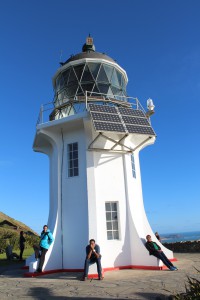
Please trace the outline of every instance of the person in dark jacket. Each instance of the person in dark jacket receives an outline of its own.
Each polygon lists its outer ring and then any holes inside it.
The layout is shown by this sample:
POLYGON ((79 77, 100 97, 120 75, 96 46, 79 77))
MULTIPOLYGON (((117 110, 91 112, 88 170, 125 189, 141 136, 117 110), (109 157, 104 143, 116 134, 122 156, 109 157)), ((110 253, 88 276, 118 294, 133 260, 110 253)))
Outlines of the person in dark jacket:
POLYGON ((38 273, 42 272, 42 268, 45 260, 45 256, 48 250, 54 239, 52 234, 48 228, 48 226, 46 225, 43 226, 43 232, 42 230, 40 238, 40 242, 39 246, 37 245, 33 245, 33 246, 35 253, 35 257, 36 259, 40 258, 39 264, 37 269, 36 272, 37 273, 38 273))
POLYGON ((159 242, 161 242, 161 239, 159 234, 157 233, 159 232, 155 232, 155 235, 159 242))
POLYGON ((20 238, 19 242, 20 250, 20 255, 19 259, 22 260, 23 252, 24 252, 25 244, 26 241, 23 234, 25 233, 22 231, 20 231, 20 238))
POLYGON ((146 247, 149 252, 149 254, 154 256, 158 258, 172 271, 178 270, 171 262, 166 256, 163 251, 162 251, 160 246, 155 242, 153 242, 150 235, 147 235, 146 238, 147 242, 145 244, 146 247))
POLYGON ((95 263, 97 264, 98 278, 99 280, 103 280, 102 274, 101 259, 100 249, 99 245, 96 244, 94 239, 92 239, 89 241, 89 245, 86 246, 86 256, 84 268, 84 274, 82 279, 84 282, 87 278, 89 269, 89 265, 95 263))

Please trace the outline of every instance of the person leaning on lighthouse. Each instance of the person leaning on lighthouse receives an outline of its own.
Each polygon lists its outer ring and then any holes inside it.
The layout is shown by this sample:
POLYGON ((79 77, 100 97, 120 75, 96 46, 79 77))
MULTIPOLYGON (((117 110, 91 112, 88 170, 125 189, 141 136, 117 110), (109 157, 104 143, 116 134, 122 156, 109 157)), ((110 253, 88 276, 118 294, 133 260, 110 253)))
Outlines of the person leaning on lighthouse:
POLYGON ((166 256, 163 251, 162 251, 160 246, 155 242, 153 242, 150 235, 147 235, 146 238, 147 242, 145 244, 146 247, 149 252, 149 255, 152 255, 158 258, 159 259, 172 271, 178 270, 171 262, 166 256))
POLYGON ((51 232, 49 230, 47 225, 45 225, 43 226, 43 230, 41 233, 40 240, 40 244, 38 245, 33 245, 33 246, 35 253, 35 257, 36 259, 40 258, 39 264, 37 269, 35 273, 39 273, 42 272, 43 265, 45 260, 45 256, 48 250, 54 239, 51 232))

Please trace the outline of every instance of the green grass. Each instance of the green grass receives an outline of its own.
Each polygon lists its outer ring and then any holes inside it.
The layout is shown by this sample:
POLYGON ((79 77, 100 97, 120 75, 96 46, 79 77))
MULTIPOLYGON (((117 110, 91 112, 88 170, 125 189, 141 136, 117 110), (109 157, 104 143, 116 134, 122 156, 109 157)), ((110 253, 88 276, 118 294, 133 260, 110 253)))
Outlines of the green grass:
MULTIPOLYGON (((6 253, 2 253, 4 254, 0 254, 0 266, 4 266, 21 263, 22 262, 17 259, 14 259, 10 261, 11 260, 7 260, 6 255, 6 253)), ((24 250, 23 257, 24 260, 28 258, 28 257, 34 253, 34 252, 33 248, 28 248, 24 250)), ((12 251, 18 254, 18 255, 20 254, 20 250, 18 250, 14 251, 16 250, 12 251)))

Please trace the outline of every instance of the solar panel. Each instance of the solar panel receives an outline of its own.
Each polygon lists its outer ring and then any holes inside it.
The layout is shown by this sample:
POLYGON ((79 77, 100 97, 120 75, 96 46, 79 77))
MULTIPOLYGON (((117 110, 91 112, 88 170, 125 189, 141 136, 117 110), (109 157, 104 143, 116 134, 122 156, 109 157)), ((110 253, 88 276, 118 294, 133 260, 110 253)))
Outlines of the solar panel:
POLYGON ((144 118, 140 118, 136 117, 126 116, 122 115, 122 118, 125 124, 135 124, 139 125, 150 126, 150 125, 146 117, 144 118))
POLYGON ((147 118, 146 117, 143 111, 141 110, 135 110, 130 108, 129 110, 129 108, 119 107, 118 109, 121 115, 125 115, 130 116, 128 115, 133 116, 143 117, 147 118))
POLYGON ((123 124, 115 123, 109 123, 94 121, 94 126, 96 131, 105 131, 118 132, 122 132, 122 133, 126 132, 124 127, 123 124))
POLYGON ((155 134, 152 128, 150 127, 141 126, 131 125, 126 125, 126 127, 129 133, 137 133, 142 134, 155 135, 155 134))
POLYGON ((93 104, 89 104, 90 111, 101 112, 108 113, 117 114, 117 111, 115 107, 106 105, 99 105, 93 104))
POLYGON ((105 121, 110 122, 121 123, 121 119, 120 119, 119 115, 102 113, 91 112, 91 115, 94 121, 105 121))
POLYGON ((151 135, 155 135, 155 134, 145 114, 142 110, 135 110, 131 108, 117 107, 106 105, 95 104, 89 103, 89 107, 91 116, 95 130, 100 132, 109 131, 107 132, 129 133, 142 134, 151 135))

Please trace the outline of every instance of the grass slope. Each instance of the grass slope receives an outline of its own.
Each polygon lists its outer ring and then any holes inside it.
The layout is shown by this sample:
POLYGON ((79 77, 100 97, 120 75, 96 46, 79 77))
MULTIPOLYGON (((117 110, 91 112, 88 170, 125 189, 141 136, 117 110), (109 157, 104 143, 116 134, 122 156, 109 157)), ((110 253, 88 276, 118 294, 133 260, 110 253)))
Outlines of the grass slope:
POLYGON ((33 244, 39 243, 38 242, 38 234, 35 232, 29 227, 23 223, 12 218, 1 212, 0 213, 0 253, 5 253, 5 250, 8 245, 11 245, 12 249, 16 252, 19 248, 19 243, 20 231, 24 231, 24 236, 26 241, 25 243, 25 247, 28 248, 32 248, 33 244))
POLYGON ((31 234, 37 235, 39 235, 35 232, 29 227, 23 223, 12 218, 2 212, 0 212, 0 223, 4 221, 7 221, 13 224, 13 226, 16 226, 17 228, 18 229, 13 229, 13 227, 8 225, 3 225, 1 226, 0 224, 0 230, 4 229, 9 230, 13 231, 11 232, 17 232, 15 231, 20 232, 22 230, 26 232, 33 233, 31 234))

